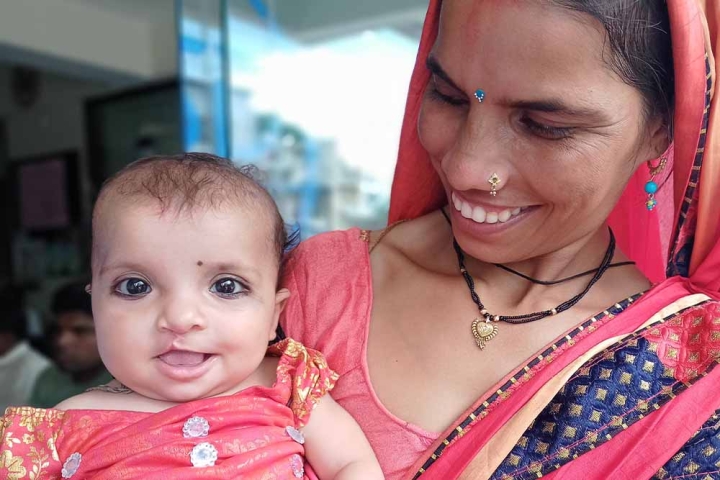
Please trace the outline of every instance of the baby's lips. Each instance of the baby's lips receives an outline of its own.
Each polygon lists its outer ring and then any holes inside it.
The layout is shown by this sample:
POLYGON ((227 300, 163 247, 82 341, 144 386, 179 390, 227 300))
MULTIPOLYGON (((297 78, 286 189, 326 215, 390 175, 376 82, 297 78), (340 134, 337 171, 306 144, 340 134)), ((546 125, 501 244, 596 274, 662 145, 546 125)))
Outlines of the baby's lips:
POLYGON ((201 364, 206 359, 206 355, 202 353, 177 350, 172 350, 157 357, 169 365, 176 366, 195 366, 201 364))

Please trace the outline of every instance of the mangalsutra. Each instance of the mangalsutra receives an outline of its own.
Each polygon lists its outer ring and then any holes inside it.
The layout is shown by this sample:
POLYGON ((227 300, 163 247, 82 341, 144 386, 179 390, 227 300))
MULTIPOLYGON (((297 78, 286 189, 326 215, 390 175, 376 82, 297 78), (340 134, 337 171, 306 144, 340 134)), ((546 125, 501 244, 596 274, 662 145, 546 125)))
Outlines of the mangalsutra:
MULTIPOLYGON (((453 245, 457 256, 459 269, 468 286, 471 298, 478 308, 480 316, 475 318, 471 325, 471 332, 479 349, 484 349, 487 343, 498 335, 499 331, 497 323, 502 322, 513 324, 520 324, 534 322, 564 312, 578 303, 600 279, 612 264, 616 243, 613 232, 609 229, 610 237, 609 244, 604 257, 599 267, 594 271, 594 275, 583 291, 564 302, 551 309, 520 315, 507 316, 503 315, 494 315, 489 312, 480 299, 475 289, 474 279, 465 267, 464 254, 453 235, 453 245)), ((445 210, 441 209, 444 216, 450 221, 445 210)), ((577 275, 569 278, 577 278, 577 275)), ((543 282, 549 284, 553 282, 543 282)))

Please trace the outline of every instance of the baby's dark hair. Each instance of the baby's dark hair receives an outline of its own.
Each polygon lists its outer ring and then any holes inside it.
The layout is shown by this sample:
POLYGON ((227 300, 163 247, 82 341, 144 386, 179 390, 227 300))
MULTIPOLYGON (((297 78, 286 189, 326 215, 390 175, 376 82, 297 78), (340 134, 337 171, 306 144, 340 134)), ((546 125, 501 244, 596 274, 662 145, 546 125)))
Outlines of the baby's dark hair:
POLYGON ((172 211, 178 214, 200 208, 210 209, 233 205, 243 208, 262 208, 268 214, 273 226, 271 239, 279 266, 281 266, 284 253, 288 244, 288 237, 284 222, 275 202, 257 178, 257 168, 251 165, 238 166, 228 159, 205 153, 186 153, 177 155, 161 155, 142 158, 132 163, 105 181, 100 190, 93 212, 93 242, 95 242, 97 223, 106 201, 120 198, 141 204, 149 200, 155 201, 160 207, 162 213, 172 211))

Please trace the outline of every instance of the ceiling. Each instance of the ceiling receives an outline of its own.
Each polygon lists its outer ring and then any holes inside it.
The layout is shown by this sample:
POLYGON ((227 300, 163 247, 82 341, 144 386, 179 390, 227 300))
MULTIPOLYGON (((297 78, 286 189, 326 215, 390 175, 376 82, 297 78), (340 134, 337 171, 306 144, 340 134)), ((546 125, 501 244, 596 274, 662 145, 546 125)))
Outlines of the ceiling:
MULTIPOLYGON (((177 70, 176 6, 181 5, 215 16, 222 0, 24 0, 17 3, 0 3, 0 23, 5 22, 0 30, 0 62, 18 64, 78 77, 119 83, 172 76, 177 70)), ((227 0, 231 14, 259 21, 258 7, 267 6, 280 29, 300 42, 315 42, 338 36, 380 28, 391 28, 413 39, 419 39, 428 0, 227 0)))
MULTIPOLYGON (((428 0, 263 0, 263 4, 267 6, 281 27, 290 34, 302 37, 313 37, 318 32, 337 30, 345 30, 349 26, 362 26, 371 28, 379 25, 393 27, 408 35, 419 37, 428 0)), ((175 0, 68 0, 119 14, 162 24, 175 24, 175 0)), ((255 16, 255 11, 252 5, 260 0, 228 0, 231 10, 255 16)), ((199 8, 213 10, 217 0, 181 0, 199 9, 199 8)))

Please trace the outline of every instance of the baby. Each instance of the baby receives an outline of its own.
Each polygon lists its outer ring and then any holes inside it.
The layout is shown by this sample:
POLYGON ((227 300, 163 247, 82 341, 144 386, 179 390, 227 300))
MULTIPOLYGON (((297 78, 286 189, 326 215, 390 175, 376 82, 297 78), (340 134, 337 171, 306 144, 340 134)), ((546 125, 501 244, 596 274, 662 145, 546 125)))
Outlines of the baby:
POLYGON ((227 160, 205 154, 188 154, 171 157, 154 157, 138 160, 113 177, 102 187, 93 212, 92 278, 91 291, 98 345, 104 363, 116 381, 67 400, 50 410, 11 406, 0 420, 0 478, 187 479, 263 478, 378 479, 383 477, 374 454, 358 425, 328 394, 337 378, 320 354, 288 338, 267 346, 275 338, 278 319, 290 292, 277 286, 286 239, 284 223, 272 198, 250 175, 227 160))

